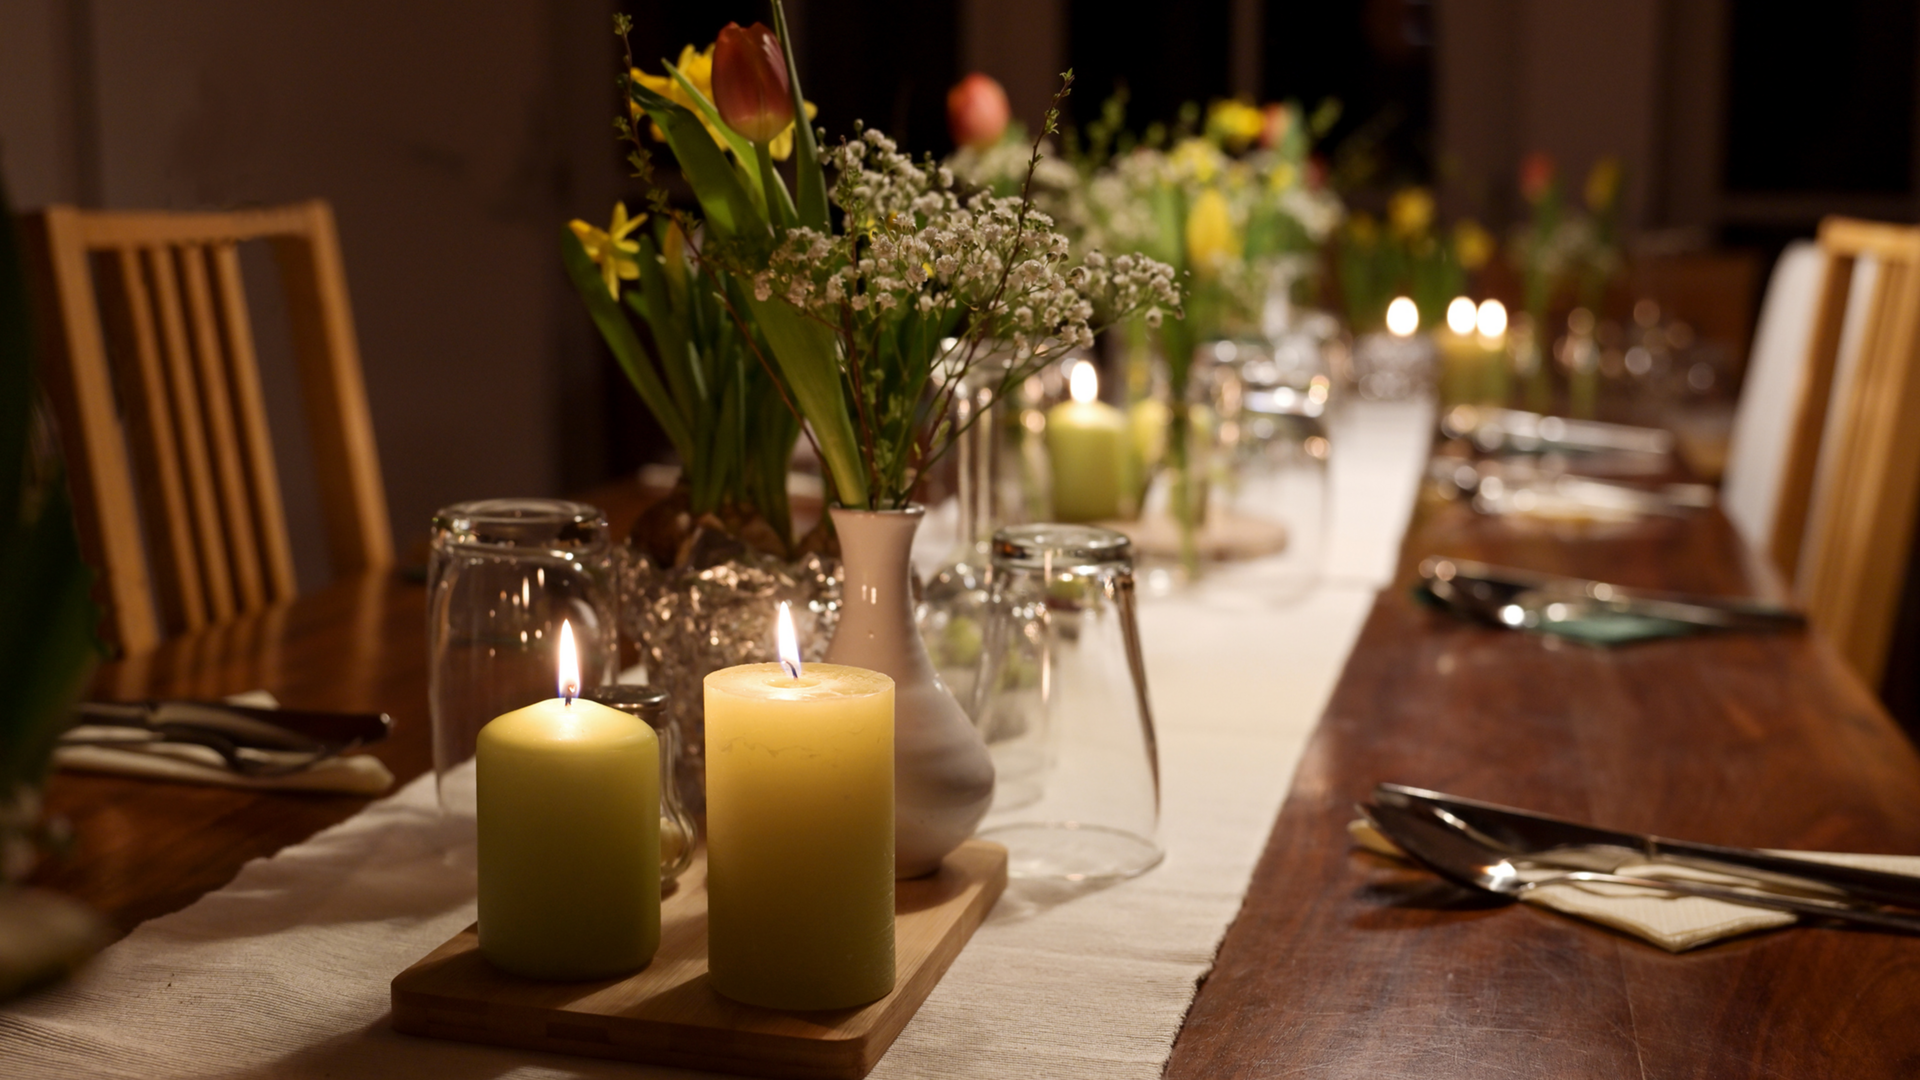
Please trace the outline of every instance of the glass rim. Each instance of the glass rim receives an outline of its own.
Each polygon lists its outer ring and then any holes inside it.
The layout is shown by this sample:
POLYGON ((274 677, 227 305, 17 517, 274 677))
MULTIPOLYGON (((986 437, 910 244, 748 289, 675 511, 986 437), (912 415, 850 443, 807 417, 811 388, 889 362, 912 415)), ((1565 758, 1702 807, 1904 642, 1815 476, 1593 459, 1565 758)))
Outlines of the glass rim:
POLYGON ((1109 566, 1132 568, 1132 541, 1122 532, 1097 526, 1056 523, 1039 523, 1004 527, 995 531, 992 542, 993 565, 1024 569, 1062 569, 1109 566))
POLYGON ((509 546, 590 544, 609 541, 611 530, 604 510, 589 504, 566 500, 539 498, 495 498, 465 501, 444 507, 434 514, 430 526, 436 540, 509 546))

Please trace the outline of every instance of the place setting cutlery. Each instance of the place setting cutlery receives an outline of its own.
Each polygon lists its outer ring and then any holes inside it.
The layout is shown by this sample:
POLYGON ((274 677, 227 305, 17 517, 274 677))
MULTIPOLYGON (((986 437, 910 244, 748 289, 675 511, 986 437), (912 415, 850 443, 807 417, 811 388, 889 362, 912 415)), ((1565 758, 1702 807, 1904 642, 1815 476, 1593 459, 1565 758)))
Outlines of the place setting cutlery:
POLYGON ((392 776, 380 762, 367 756, 342 756, 385 739, 393 722, 387 714, 280 709, 269 694, 257 693, 222 701, 159 700, 134 702, 84 702, 74 706, 74 725, 61 735, 55 747, 56 760, 62 767, 246 787, 272 787, 376 793, 391 785, 392 776))
POLYGON ((1524 900, 1611 925, 1675 952, 1736 934, 1813 918, 1904 933, 1920 933, 1920 857, 1789 853, 1710 845, 1604 829, 1573 821, 1404 785, 1381 783, 1349 829, 1358 843, 1376 852, 1410 860, 1459 885, 1510 900, 1524 900))
POLYGON ((1421 561, 1416 596, 1474 622, 1496 627, 1542 631, 1596 643, 1608 644, 1703 630, 1740 631, 1771 631, 1795 629, 1805 625, 1805 614, 1785 606, 1757 599, 1719 597, 1632 588, 1607 582, 1497 566, 1445 556, 1431 556, 1421 561))

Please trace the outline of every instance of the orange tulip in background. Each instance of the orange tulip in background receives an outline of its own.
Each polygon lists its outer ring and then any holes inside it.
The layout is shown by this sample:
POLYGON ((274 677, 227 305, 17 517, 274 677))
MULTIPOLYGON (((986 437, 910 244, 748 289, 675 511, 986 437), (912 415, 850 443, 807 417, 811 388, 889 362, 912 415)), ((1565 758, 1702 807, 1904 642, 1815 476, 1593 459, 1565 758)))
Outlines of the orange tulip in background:
POLYGON ((947 99, 948 118, 951 136, 958 146, 983 149, 997 143, 1009 124, 1010 106, 1006 93, 1000 84, 989 76, 976 72, 968 75, 950 89, 947 99))
POLYGON ((766 25, 757 23, 744 28, 732 22, 720 31, 715 43, 712 79, 714 104, 726 124, 748 141, 766 145, 793 123, 794 116, 787 70, 779 39, 766 25))

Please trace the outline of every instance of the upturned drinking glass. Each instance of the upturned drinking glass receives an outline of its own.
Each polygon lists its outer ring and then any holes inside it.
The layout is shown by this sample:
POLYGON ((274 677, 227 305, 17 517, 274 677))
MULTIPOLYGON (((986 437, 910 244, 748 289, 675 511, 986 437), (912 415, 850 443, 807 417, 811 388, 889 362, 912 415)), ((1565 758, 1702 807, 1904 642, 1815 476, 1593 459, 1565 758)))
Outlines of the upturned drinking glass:
POLYGON ((1157 750, 1137 622, 1130 541, 1118 531, 1078 525, 1040 524, 1002 528, 994 536, 989 579, 990 606, 974 709, 998 771, 995 802, 978 835, 1007 844, 1013 876, 1078 881, 1110 880, 1135 876, 1158 864, 1164 854, 1158 842, 1159 782, 1157 750))
POLYGON ((479 728, 501 714, 557 695, 556 651, 562 621, 572 622, 584 686, 615 683, 618 670, 618 605, 612 545, 604 512, 590 505, 556 500, 494 499, 453 504, 434 515, 428 589, 429 690, 436 778, 441 806, 450 815, 472 815, 475 797, 473 760, 479 728))

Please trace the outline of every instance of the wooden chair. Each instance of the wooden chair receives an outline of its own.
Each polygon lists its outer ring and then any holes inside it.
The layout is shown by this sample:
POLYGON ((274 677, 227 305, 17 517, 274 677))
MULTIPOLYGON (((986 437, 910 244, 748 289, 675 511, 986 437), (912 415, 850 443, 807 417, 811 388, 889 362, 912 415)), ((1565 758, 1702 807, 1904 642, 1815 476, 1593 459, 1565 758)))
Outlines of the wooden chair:
POLYGON ((1871 687, 1880 684, 1895 623, 1920 500, 1920 228, 1834 218, 1822 221, 1817 244, 1827 259, 1796 407, 1787 435, 1787 450, 1768 554, 1793 586, 1813 622, 1871 687), (1855 274, 1856 263, 1869 260, 1876 272, 1855 274), (1863 296, 1851 295, 1857 283, 1871 291, 1863 296))
POLYGON ((43 378, 61 428, 81 529, 91 559, 104 570, 112 631, 125 651, 142 652, 172 633, 208 626, 294 596, 295 571, 242 279, 238 243, 259 240, 269 244, 278 264, 315 460, 331 564, 336 573, 388 566, 394 561, 390 527, 334 221, 325 201, 279 207, 218 213, 86 211, 58 205, 28 216, 23 224, 39 290, 43 378))

